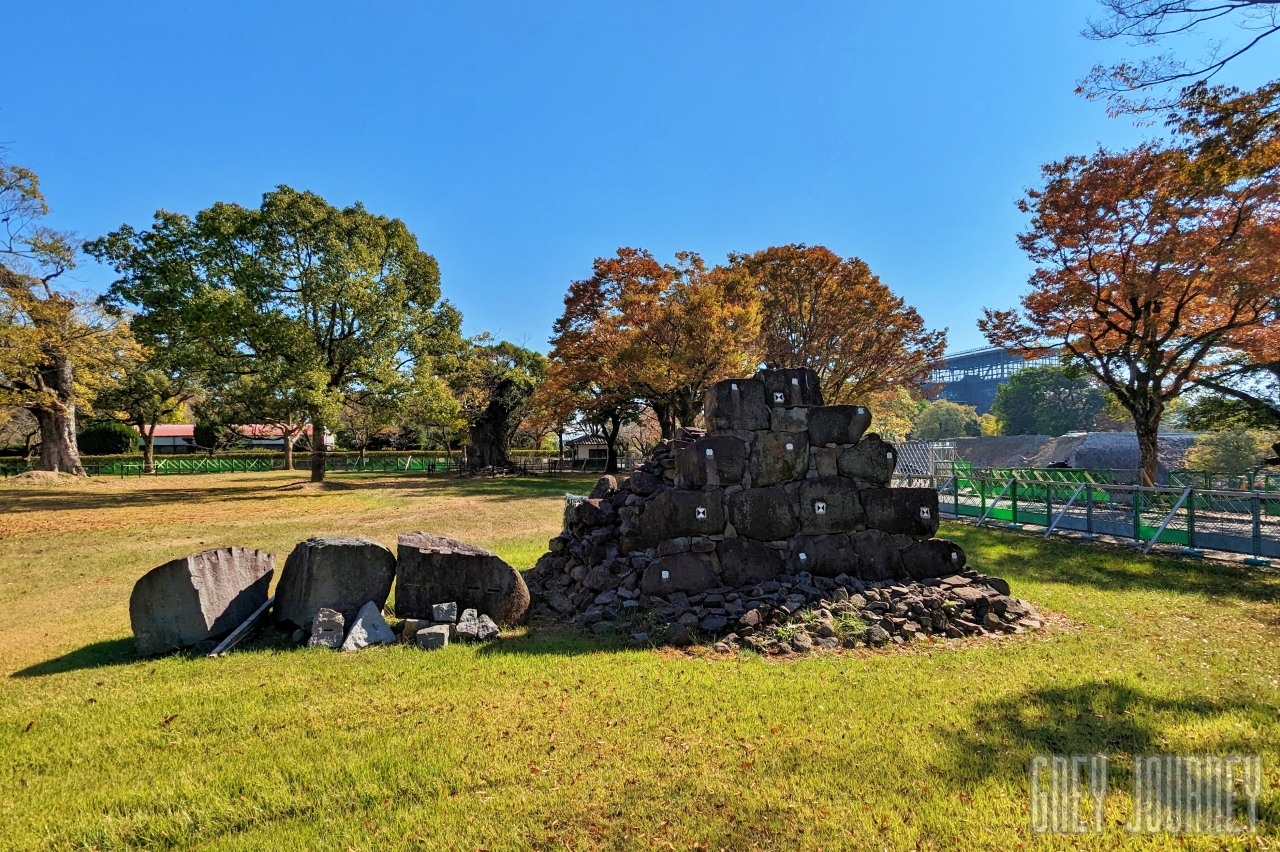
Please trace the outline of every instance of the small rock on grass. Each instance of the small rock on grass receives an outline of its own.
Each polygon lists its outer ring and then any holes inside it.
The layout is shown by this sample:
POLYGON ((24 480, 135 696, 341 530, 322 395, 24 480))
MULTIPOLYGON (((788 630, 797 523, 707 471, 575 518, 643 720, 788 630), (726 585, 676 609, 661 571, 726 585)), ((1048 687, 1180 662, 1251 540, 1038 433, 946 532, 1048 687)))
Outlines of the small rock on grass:
POLYGON ((372 600, 362 606, 346 638, 341 647, 342 651, 354 651, 374 644, 393 644, 397 638, 383 617, 379 606, 372 600))
POLYGON ((432 620, 437 623, 452 623, 458 620, 457 602, 449 602, 448 603, 434 604, 432 607, 432 620))
POLYGON ((476 609, 466 609, 459 618, 454 630, 455 637, 463 641, 469 641, 477 639, 480 628, 478 613, 476 609))
POLYGON ((669 625, 664 638, 667 644, 677 647, 684 647, 692 644, 693 638, 687 626, 678 622, 669 625))
POLYGON ((341 613, 328 608, 319 608, 313 620, 311 635, 308 643, 309 647, 324 647, 335 649, 342 645, 344 636, 344 619, 341 613))
POLYGON ((499 636, 500 630, 497 624, 487 614, 481 614, 478 618, 478 628, 476 638, 481 641, 485 641, 499 636))
POLYGON ((444 625, 421 628, 417 633, 415 638, 419 646, 425 649, 433 649, 446 647, 449 643, 449 627, 444 625))

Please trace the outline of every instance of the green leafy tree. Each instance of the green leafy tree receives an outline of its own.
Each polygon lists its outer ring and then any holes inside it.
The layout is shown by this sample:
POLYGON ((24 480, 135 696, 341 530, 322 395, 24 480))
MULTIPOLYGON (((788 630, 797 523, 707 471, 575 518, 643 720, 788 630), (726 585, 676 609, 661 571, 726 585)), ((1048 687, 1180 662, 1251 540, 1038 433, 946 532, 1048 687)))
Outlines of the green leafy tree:
POLYGON ((981 424, 974 407, 962 405, 946 400, 938 400, 927 405, 916 417, 912 434, 915 439, 929 441, 961 437, 974 437, 982 435, 981 424))
POLYGON ((194 377, 180 368, 163 368, 161 359, 137 360, 127 366, 123 374, 96 396, 95 408, 100 416, 112 416, 135 427, 142 440, 145 473, 154 473, 154 435, 157 424, 172 422, 180 416, 187 404, 195 399, 201 390, 194 377))
POLYGON ((992 412, 1000 424, 1000 435, 1043 435, 1058 436, 1070 431, 1088 430, 1105 405, 1104 392, 1076 369, 1052 366, 1027 368, 1015 374, 998 389, 992 412))
POLYGON ((1190 469, 1215 473, 1227 473, 1236 474, 1252 471, 1264 463, 1268 444, 1277 437, 1257 430, 1233 429, 1225 431, 1209 432, 1197 437, 1187 457, 1187 465, 1190 469))
POLYGON ((453 377, 453 388, 468 423, 468 466, 474 469, 485 467, 508 467, 511 440, 523 420, 533 408, 533 394, 546 375, 546 358, 541 354, 508 342, 490 343, 487 337, 481 337, 473 345, 473 349, 453 377))
MULTIPOLYGON (((111 304, 136 310, 135 327, 150 337, 172 339, 215 376, 254 376, 303 402, 314 435, 335 429, 345 406, 357 395, 381 393, 404 382, 404 376, 431 359, 461 348, 460 313, 441 298, 438 265, 401 221, 369 213, 360 203, 339 210, 317 195, 283 186, 265 194, 258 209, 220 202, 192 218, 160 211, 147 232, 125 227, 87 246, 91 254, 112 265, 120 274, 109 295, 111 304)), ((312 442, 311 479, 324 480, 325 446, 322 439, 312 442)))

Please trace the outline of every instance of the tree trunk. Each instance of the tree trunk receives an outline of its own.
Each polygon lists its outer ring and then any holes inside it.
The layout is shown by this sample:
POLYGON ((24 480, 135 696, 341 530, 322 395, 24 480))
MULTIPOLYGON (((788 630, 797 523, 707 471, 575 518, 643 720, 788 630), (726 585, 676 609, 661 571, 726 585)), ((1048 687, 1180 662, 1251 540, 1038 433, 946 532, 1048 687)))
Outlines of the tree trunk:
POLYGON ((621 415, 615 415, 610 418, 609 429, 605 436, 607 448, 606 474, 616 474, 618 470, 617 443, 621 425, 621 415))
POLYGON ((154 473, 154 435, 157 423, 153 422, 147 428, 143 427, 143 444, 144 466, 144 473, 150 474, 154 473))
POLYGON ((696 427, 702 408, 702 395, 690 392, 679 392, 676 396, 673 406, 675 418, 680 426, 687 427, 696 427))
POLYGON ((52 393, 55 399, 48 404, 30 409, 40 425, 42 443, 39 470, 63 472, 85 476, 85 470, 81 462, 76 441, 76 412, 74 398, 74 377, 72 363, 64 355, 56 354, 51 357, 52 366, 39 372, 44 389, 52 393))
POLYGON ((467 451, 468 464, 473 470, 486 467, 506 467, 509 463, 507 451, 507 428, 510 412, 503 406, 497 403, 491 403, 469 429, 469 445, 467 451))
POLYGON ((1141 418, 1135 417, 1135 429, 1139 446, 1140 456, 1140 481, 1143 486, 1155 486, 1158 464, 1158 434, 1160 417, 1158 413, 1141 418))
POLYGON ((310 482, 323 482, 325 478, 326 448, 324 436, 325 432, 324 425, 318 421, 317 415, 313 413, 311 419, 311 467, 310 482))
POLYGON ((284 461, 284 469, 288 471, 294 470, 294 450, 295 436, 285 434, 283 443, 284 461))
POLYGON ((649 399, 645 401, 654 412, 659 425, 661 439, 666 440, 674 437, 675 425, 672 406, 668 400, 649 399))

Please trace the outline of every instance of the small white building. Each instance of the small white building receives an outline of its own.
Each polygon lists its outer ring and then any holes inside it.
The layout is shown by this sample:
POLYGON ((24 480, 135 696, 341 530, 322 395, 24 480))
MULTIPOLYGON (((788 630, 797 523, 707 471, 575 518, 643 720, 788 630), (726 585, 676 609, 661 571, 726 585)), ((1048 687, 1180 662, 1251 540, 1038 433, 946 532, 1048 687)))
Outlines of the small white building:
POLYGON ((596 461, 603 462, 608 458, 608 444, 600 435, 585 435, 565 441, 565 447, 569 454, 569 459, 575 461, 596 461))

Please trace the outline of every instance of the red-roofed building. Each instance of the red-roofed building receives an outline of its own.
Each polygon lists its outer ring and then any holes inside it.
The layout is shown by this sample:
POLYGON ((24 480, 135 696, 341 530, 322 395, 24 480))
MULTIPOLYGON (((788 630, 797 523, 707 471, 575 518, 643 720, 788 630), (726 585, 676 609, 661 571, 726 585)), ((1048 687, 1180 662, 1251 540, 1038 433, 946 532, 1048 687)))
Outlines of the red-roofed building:
MULTIPOLYGON (((161 424, 154 427, 154 450, 156 454, 177 454, 198 451, 194 435, 195 426, 191 424, 161 424)), ((282 430, 279 426, 264 424, 247 424, 234 427, 256 448, 278 448, 283 450, 282 430)), ((326 431, 325 444, 327 449, 334 447, 334 435, 326 431)), ((312 432, 309 424, 303 428, 301 435, 309 436, 312 432)), ((142 438, 140 433, 139 447, 141 450, 142 438)))

